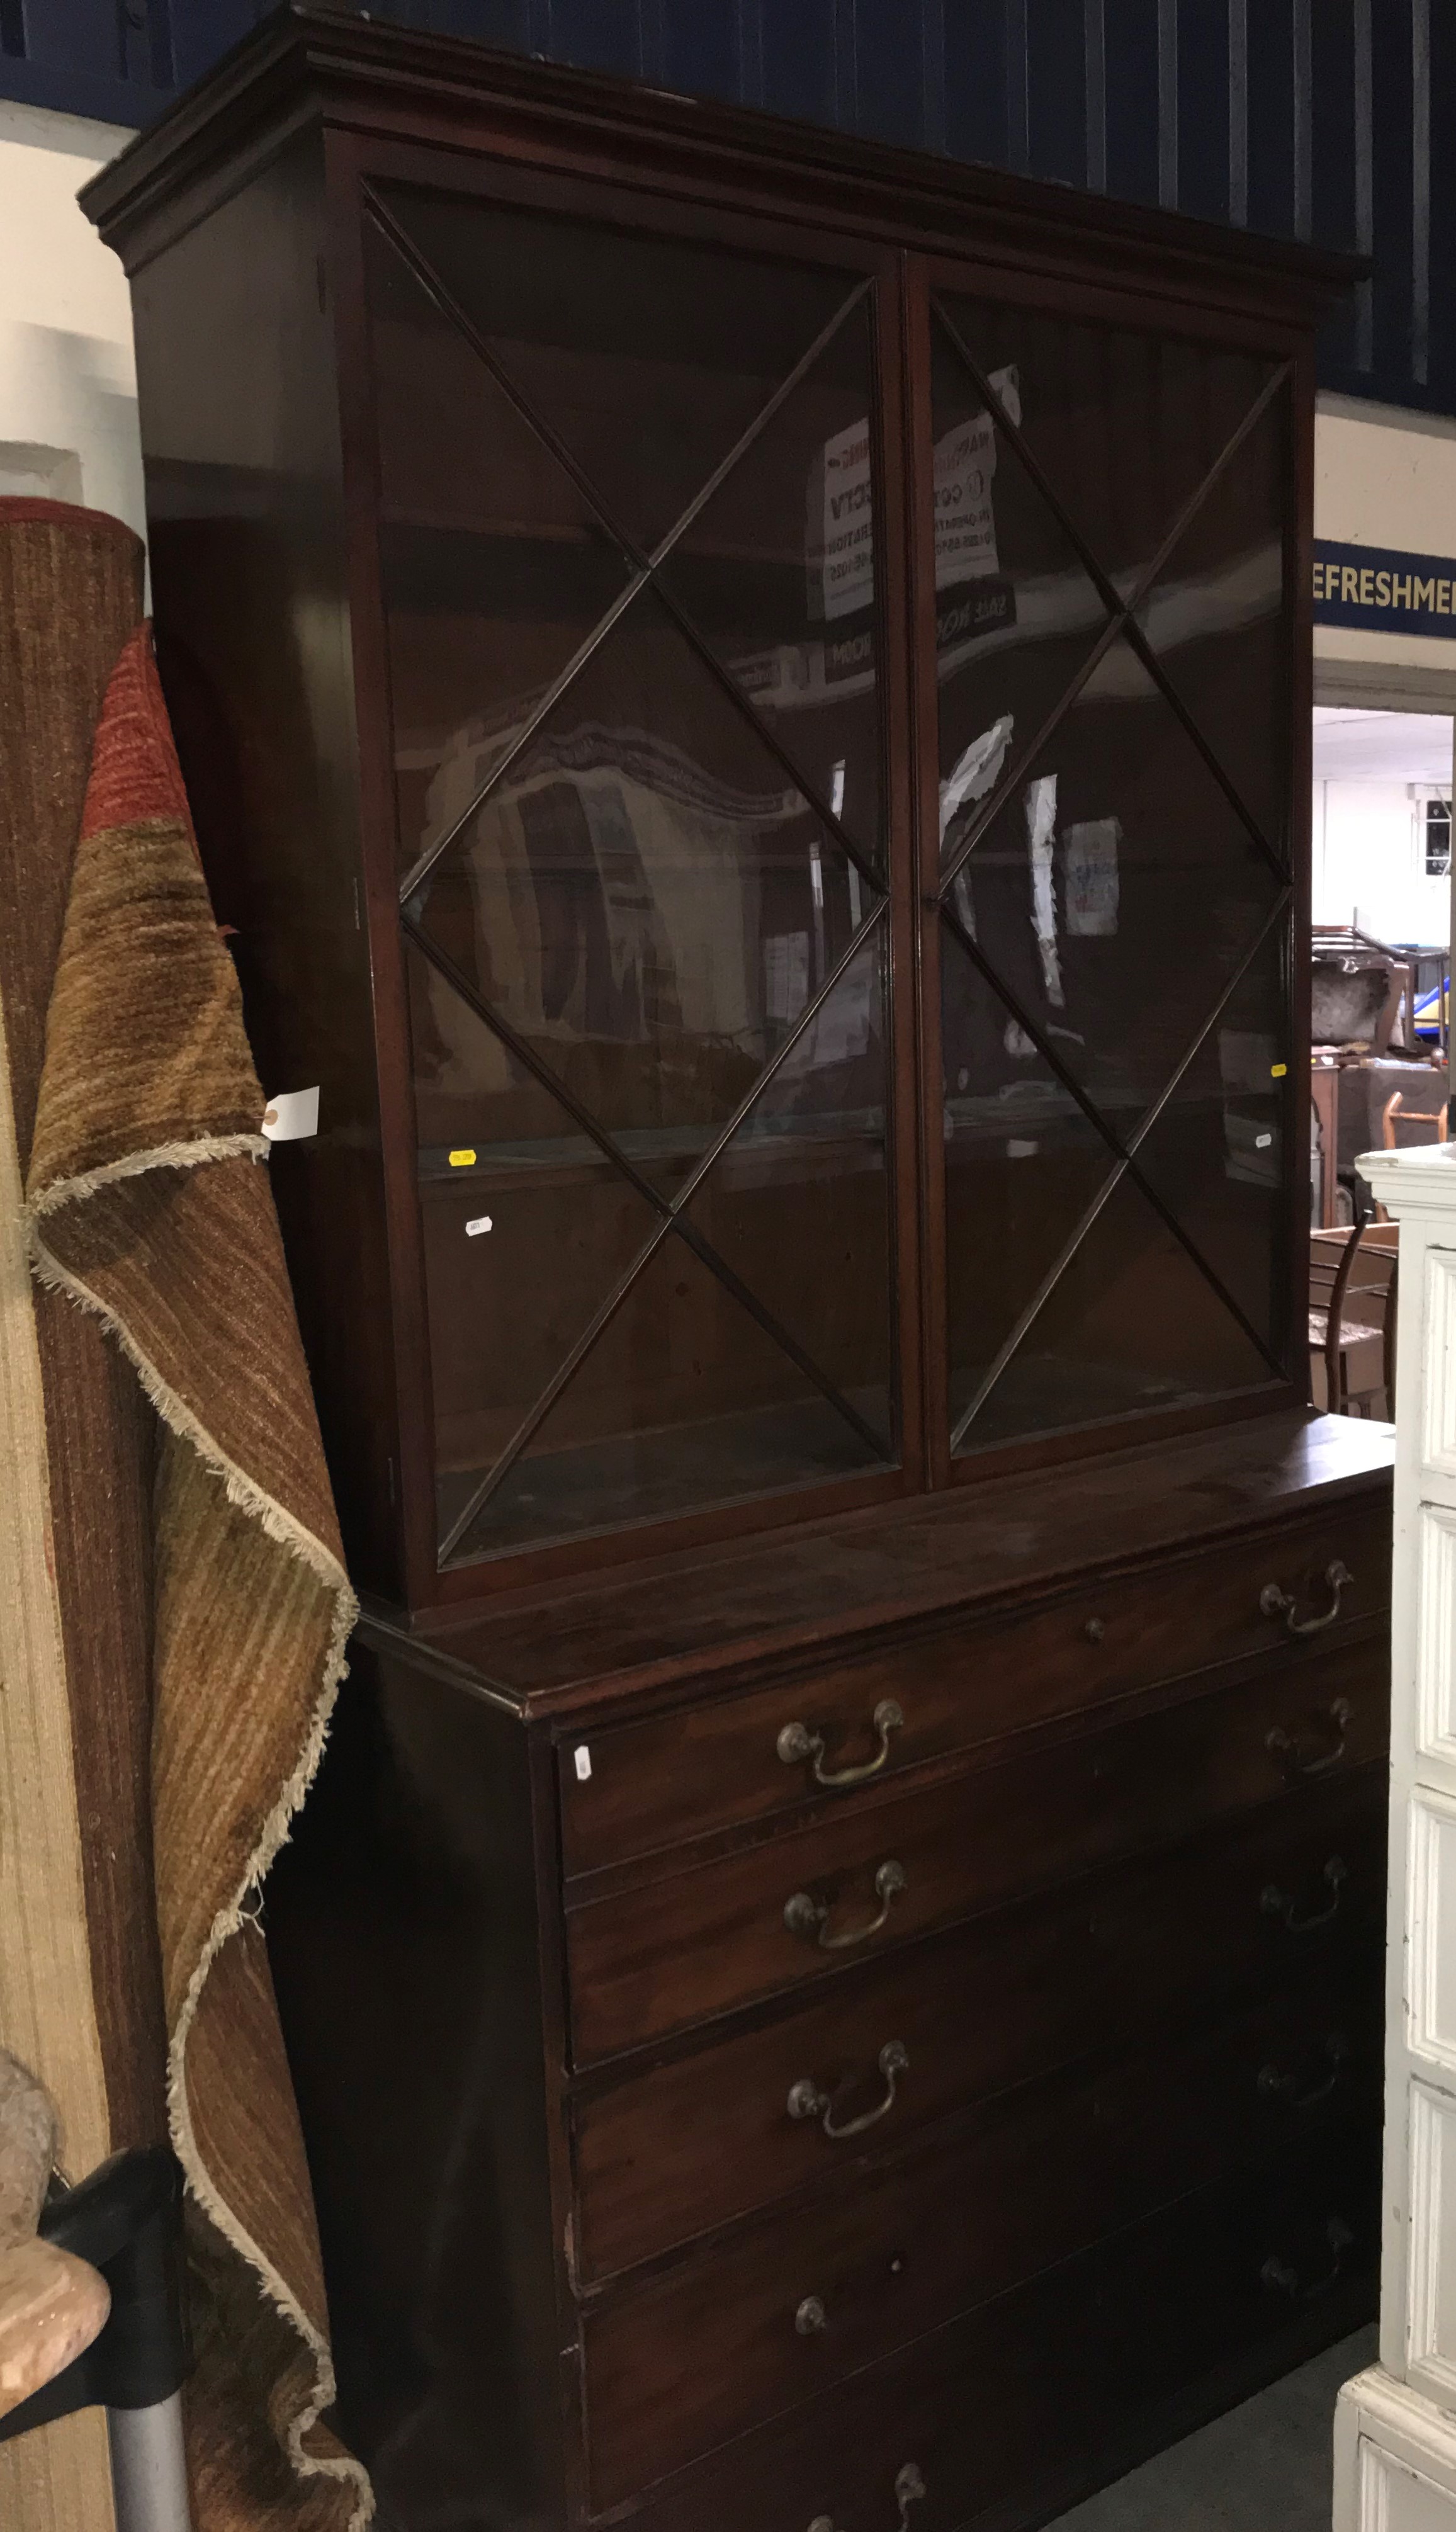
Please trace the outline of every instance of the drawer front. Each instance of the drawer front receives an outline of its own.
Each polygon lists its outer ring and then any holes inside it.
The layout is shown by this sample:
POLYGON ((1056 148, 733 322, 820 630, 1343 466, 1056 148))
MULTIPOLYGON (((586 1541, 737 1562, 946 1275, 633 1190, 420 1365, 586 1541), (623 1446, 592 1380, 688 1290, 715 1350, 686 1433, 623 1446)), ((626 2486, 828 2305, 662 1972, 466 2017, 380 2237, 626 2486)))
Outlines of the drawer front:
POLYGON ((1456 2491, 1431 2479, 1395 2455, 1384 2452, 1370 2438, 1360 2439, 1359 2476, 1361 2532, 1456 2532, 1456 2491))
POLYGON ((835 2197, 681 2264, 669 2275, 612 2295, 583 2319, 585 2377, 595 2507, 605 2507, 717 2446, 1198 2187, 1319 2139, 1361 2113, 1372 2146, 1378 2135, 1383 2033, 1376 1981, 1323 1981, 1273 1996, 1169 2049, 1002 2098, 956 2144, 860 2183, 852 2173, 835 2197))
POLYGON ((1385 1908, 1386 1769, 1376 1766, 1163 1856, 1089 1876, 1073 1888, 994 1915, 828 1984, 797 2009, 642 2073, 580 2088, 572 2105, 577 2186, 577 2253, 583 2277, 604 2277, 738 2215, 820 2183, 982 2097, 1203 2011, 1207 2001, 1336 1959, 1361 1959, 1377 1985, 1385 1908))
POLYGON ((882 1793, 739 1854, 568 1910, 566 1935, 575 2062, 611 2055, 844 1967, 845 1963, 1123 1856, 1152 1848, 1275 1797, 1305 1779, 1349 1771, 1384 1755, 1388 1746, 1388 1652, 1383 1636, 1292 1660, 1228 1690, 1210 1692, 894 1799, 882 1793))
POLYGON ((1378 2255, 1378 2152, 1363 2129, 1260 2177, 1217 2186, 1018 2290, 679 2474, 631 2518, 646 2532, 797 2532, 822 2518, 842 2532, 958 2532, 963 2527, 1044 2519, 1259 2380, 1267 2380, 1366 2321, 1374 2310, 1378 2255))
POLYGON ((868 1768, 889 1775, 1038 1721, 1080 1710, 1199 1667, 1290 1643, 1287 1609, 1261 1610, 1260 1596, 1271 1583, 1291 1599, 1300 1624, 1332 1605, 1325 1575, 1336 1559, 1349 1570, 1336 1625, 1388 1607, 1391 1517, 1387 1501, 1345 1505, 1313 1522, 1228 1541, 1147 1572, 1081 1585, 1035 1611, 945 1629, 856 1659, 562 1745, 559 1773, 564 1867, 569 1876, 677 1844, 702 1834, 767 1820, 820 1799, 853 1800, 868 1768), (815 1775, 851 1779, 826 1789, 815 1775))

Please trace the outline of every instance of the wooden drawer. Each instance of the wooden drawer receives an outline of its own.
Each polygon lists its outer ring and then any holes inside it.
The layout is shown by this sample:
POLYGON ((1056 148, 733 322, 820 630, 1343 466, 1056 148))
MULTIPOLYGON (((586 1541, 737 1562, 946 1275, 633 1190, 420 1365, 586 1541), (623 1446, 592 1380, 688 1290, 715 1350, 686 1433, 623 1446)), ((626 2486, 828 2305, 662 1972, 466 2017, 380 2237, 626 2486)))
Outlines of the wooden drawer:
POLYGON ((1196 2188, 1302 2143, 1305 2152, 1359 2111, 1371 2141, 1378 2137, 1383 2035, 1377 1980, 1307 1982, 1158 2053, 1003 2097, 954 2143, 684 2262, 668 2274, 612 2294, 583 2318, 585 2380, 594 2505, 600 2509, 943 2324, 1196 2188))
MULTIPOLYGON (((1390 1516, 1388 1503, 1344 1505, 1317 1520, 1233 1540, 1139 1572, 1089 1582, 1033 1610, 917 1635, 870 1655, 777 1680, 773 1685, 563 1742, 558 1755, 563 1860, 568 1876, 827 1799, 813 1772, 863 1769, 883 1747, 887 1775, 1045 1719, 1089 1707, 1201 1666, 1289 1644, 1285 1617, 1260 1610, 1260 1593, 1272 1582, 1293 1597, 1301 1618, 1328 1607, 1327 1568, 1339 1559, 1354 1577, 1342 1592, 1341 1621, 1376 1614, 1389 1604, 1390 1516), (781 1757, 780 1739, 793 1724, 822 1743, 822 1756, 781 1757), (882 1739, 873 1718, 888 1699, 903 1719, 882 1739)), ((851 1784, 837 1799, 853 1802, 851 1784)))
POLYGON ((1378 1764, 1160 1856, 1088 1876, 1074 1887, 995 1914, 826 1984, 794 2010, 631 2076, 582 2085, 573 2100, 577 2255, 582 2277, 602 2277, 751 2210, 837 2175, 978 2098, 1159 2027, 1197 2017, 1211 1998, 1326 1959, 1367 1956, 1375 1983, 1383 1934, 1386 1768, 1378 1764), (830 2137, 830 2128, 865 2120, 857 2136, 830 2137))
POLYGON ((905 1939, 1279 1796, 1308 1773, 1332 1774, 1383 1757, 1388 1745, 1388 1655, 1383 1634, 1259 1670, 1236 1687, 1203 1693, 1128 1721, 1038 1747, 919 1790, 872 1796, 751 1848, 620 1893, 571 1906, 566 1920, 573 2048, 577 2064, 612 2054, 841 1968, 859 1951, 885 1950, 905 1939))
POLYGON ((1374 2309, 1378 2253, 1378 2146, 1372 2131, 1335 2133, 1315 2155, 1299 2154, 1261 2178, 1219 2184, 1006 2296, 677 2475, 631 2519, 651 2532, 800 2532, 822 2515, 842 2532, 933 2532, 1039 2521, 1220 2406, 1367 2320, 1374 2309), (909 2469, 925 2493, 899 2512, 895 2484, 909 2469))

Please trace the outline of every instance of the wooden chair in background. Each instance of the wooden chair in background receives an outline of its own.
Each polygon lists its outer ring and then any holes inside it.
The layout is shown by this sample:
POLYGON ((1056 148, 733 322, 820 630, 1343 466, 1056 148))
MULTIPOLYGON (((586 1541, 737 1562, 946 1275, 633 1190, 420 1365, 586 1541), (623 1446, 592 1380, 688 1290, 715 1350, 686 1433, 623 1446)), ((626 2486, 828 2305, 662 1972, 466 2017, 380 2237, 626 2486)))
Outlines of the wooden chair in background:
MULTIPOLYGON (((1383 1142, 1386 1149, 1397 1149, 1396 1122, 1417 1125, 1431 1123, 1437 1128, 1433 1139, 1442 1144, 1448 1139, 1447 1105, 1443 1097, 1436 1112, 1407 1110, 1404 1106, 1404 1095, 1397 1090, 1385 1104, 1382 1114, 1383 1142)), ((1417 1141, 1427 1141, 1433 1138, 1418 1135, 1417 1141)))
POLYGON ((1342 1227, 1311 1232, 1309 1311, 1309 1339, 1315 1405, 1333 1412, 1391 1421, 1394 1410, 1397 1287, 1397 1226, 1383 1222, 1350 1228, 1342 1227))

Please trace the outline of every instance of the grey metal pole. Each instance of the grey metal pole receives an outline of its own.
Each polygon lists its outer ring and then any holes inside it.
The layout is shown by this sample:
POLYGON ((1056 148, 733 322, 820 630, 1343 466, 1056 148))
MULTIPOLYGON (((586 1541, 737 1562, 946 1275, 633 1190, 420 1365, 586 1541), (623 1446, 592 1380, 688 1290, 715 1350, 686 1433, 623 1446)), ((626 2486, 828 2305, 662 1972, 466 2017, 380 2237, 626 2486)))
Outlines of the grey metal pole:
POLYGON ((106 2412, 109 2433, 116 2532, 192 2532, 182 2421, 181 2390, 150 2407, 140 2409, 111 2408, 106 2412))

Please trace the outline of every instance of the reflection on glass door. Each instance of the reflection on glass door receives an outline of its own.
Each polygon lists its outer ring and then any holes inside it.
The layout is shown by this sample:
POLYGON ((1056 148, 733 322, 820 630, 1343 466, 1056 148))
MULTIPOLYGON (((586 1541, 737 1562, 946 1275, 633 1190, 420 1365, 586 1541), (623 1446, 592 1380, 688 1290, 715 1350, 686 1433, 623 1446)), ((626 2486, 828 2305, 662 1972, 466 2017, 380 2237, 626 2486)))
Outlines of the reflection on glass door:
POLYGON ((934 302, 932 362, 941 863, 940 892, 950 1434, 955 1453, 1258 1387, 1280 1376, 1290 820, 1285 758, 1287 632, 1281 521, 1289 428, 1286 378, 1274 367, 1238 355, 950 298, 934 302))
POLYGON ((435 197, 393 191, 373 208, 370 288, 379 431, 380 518, 437 1442, 439 1556, 446 1562, 882 1468, 897 1456, 888 1141, 888 933, 873 497, 871 308, 864 283, 435 197))

